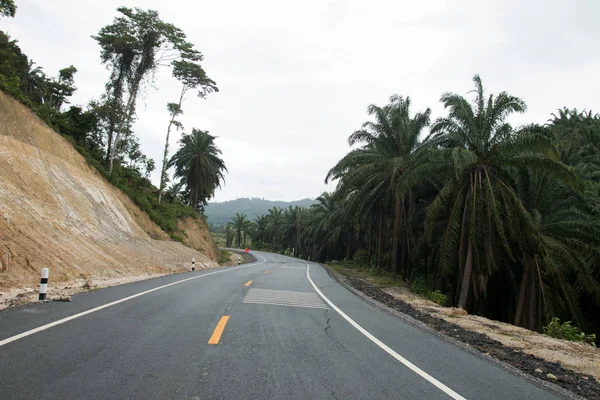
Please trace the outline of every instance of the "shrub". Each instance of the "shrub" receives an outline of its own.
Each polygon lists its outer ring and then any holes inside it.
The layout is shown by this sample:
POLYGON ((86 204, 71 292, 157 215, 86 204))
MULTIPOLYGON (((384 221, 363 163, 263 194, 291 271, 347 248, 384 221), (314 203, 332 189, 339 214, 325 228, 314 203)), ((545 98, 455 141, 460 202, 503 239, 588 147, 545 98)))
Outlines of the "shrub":
POLYGON ((428 283, 428 279, 422 276, 417 276, 413 281, 411 285, 411 289, 413 293, 423 296, 431 300, 441 306, 446 306, 448 303, 448 297, 444 293, 439 290, 431 291, 429 287, 433 286, 428 283))
POLYGON ((426 295, 429 291, 429 289, 425 278, 421 276, 417 276, 413 281, 411 285, 411 289, 413 293, 421 295, 426 295))
POLYGON ((571 321, 566 321, 561 324, 559 318, 553 317, 549 324, 544 327, 543 330, 544 334, 555 338, 573 341, 579 341, 587 343, 595 347, 595 341, 596 337, 595 334, 586 335, 585 333, 581 332, 579 328, 571 325, 571 321))
POLYGON ((433 301, 439 305, 442 306, 446 306, 448 302, 448 297, 443 293, 439 290, 437 290, 433 292, 429 292, 427 297, 428 297, 433 301))
POLYGON ((185 236, 177 232, 172 232, 171 235, 170 235, 173 240, 183 243, 185 240, 185 236))
POLYGON ((223 250, 224 251, 221 251, 220 259, 219 263, 222 264, 227 263, 229 260, 231 256, 231 253, 227 251, 223 250))
POLYGON ((368 257, 368 253, 367 250, 361 249, 355 252, 353 257, 353 261, 357 264, 363 266, 367 266, 368 257))

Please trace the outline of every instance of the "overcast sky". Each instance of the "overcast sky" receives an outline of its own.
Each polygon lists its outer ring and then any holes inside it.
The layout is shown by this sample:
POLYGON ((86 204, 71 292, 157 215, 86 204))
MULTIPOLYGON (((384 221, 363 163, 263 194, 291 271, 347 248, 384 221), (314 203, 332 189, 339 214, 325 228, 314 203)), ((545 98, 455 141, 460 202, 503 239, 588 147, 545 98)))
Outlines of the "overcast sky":
MULTIPOLYGON (((108 73, 100 64, 98 44, 89 37, 114 19, 118 5, 157 9, 161 18, 181 28, 204 55, 204 67, 210 77, 217 82, 220 92, 201 100, 189 95, 184 104, 182 122, 188 131, 196 127, 215 134, 229 171, 224 188, 215 195, 217 202, 246 196, 288 200, 317 196, 327 188, 323 182, 326 173, 348 150, 346 138, 367 119, 366 108, 371 103, 383 105, 394 92, 412 98, 414 112, 431 106, 434 118, 445 114, 438 100, 445 90, 465 94, 472 89, 471 77, 479 72, 488 93, 505 90, 526 100, 529 112, 510 121, 516 124, 527 122, 544 123, 556 109, 565 106, 600 111, 600 23, 600 0, 501 0, 356 1, 334 0, 274 1, 106 0, 16 0, 18 7, 16 19, 1 19, 0 28, 18 40, 24 52, 51 75, 70 64, 77 66, 75 104, 85 104, 102 93, 108 73)), ((177 101, 180 87, 165 68, 139 103, 136 128, 144 153, 155 159, 159 171, 168 119, 165 103, 177 101)), ((176 150, 179 134, 172 138, 171 153, 176 150)), ((158 170, 151 176, 158 185, 158 170)))

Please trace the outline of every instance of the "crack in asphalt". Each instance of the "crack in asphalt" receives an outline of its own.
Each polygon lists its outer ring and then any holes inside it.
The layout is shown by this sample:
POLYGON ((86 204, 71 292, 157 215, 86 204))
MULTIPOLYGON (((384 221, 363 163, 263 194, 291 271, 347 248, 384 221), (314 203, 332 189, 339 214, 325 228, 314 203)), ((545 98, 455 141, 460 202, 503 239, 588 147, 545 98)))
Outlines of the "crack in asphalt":
POLYGON ((330 318, 328 314, 329 310, 330 309, 325 309, 324 315, 326 319, 326 326, 324 332, 329 336, 328 330, 329 330, 331 326, 330 325, 330 318))

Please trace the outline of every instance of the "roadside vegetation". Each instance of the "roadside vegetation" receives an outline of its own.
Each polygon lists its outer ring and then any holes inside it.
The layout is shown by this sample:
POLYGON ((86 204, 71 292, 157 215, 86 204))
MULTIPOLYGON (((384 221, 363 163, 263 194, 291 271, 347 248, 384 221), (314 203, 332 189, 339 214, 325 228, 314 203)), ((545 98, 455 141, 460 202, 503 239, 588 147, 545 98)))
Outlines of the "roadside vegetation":
POLYGON ((557 317, 589 332, 599 332, 600 325, 600 114, 564 108, 550 114, 547 124, 513 127, 506 120, 513 114, 526 112, 526 101, 509 93, 487 94, 479 76, 474 76, 474 90, 466 96, 449 92, 440 97, 448 114, 433 119, 430 110, 412 111, 410 97, 393 95, 388 104, 368 106, 369 120, 349 137, 350 152, 327 173, 326 181, 337 181, 336 191, 320 195, 311 207, 272 208, 251 222, 245 214, 237 214, 223 231, 226 245, 253 247, 360 270, 392 282, 403 280, 413 289, 438 303, 462 308, 471 313, 510 323, 540 332, 557 317))
MULTIPOLYGON (((71 65, 62 69, 54 76, 49 75, 20 49, 17 41, 0 30, 0 90, 11 95, 29 107, 44 121, 62 135, 108 180, 123 191, 163 229, 178 240, 177 219, 184 216, 198 217, 206 204, 223 181, 226 169, 212 135, 194 127, 189 134, 177 119, 183 112, 183 104, 186 94, 193 93, 202 98, 219 89, 202 68, 203 55, 186 39, 185 33, 175 26, 162 20, 156 11, 119 7, 114 21, 92 36, 99 46, 100 54, 99 61, 111 72, 104 91, 85 106, 70 105, 70 99, 76 91, 75 78, 77 68, 71 65), (169 120, 165 120, 165 148, 161 168, 161 183, 158 189, 149 180, 150 173, 156 168, 155 162, 140 151, 140 139, 144 134, 134 132, 138 99, 142 91, 151 97, 153 77, 159 69, 170 69, 174 78, 182 87, 178 103, 168 103, 169 120), (183 136, 175 156, 169 152, 169 137, 173 130, 181 130, 183 136), (168 172, 172 168, 175 180, 171 180, 168 172)), ((13 1, 2 1, 0 5, 0 17, 18 17, 18 10, 13 1)))

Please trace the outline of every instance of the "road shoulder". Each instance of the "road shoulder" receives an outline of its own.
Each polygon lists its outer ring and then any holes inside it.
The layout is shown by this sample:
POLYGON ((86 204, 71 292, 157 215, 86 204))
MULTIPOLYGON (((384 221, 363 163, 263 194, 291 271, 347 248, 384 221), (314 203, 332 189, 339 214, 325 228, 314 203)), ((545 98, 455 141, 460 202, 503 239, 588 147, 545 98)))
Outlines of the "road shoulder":
POLYGON ((387 293, 380 287, 361 278, 341 273, 322 265, 332 278, 365 301, 409 323, 461 348, 478 357, 485 359, 498 365, 510 372, 526 379, 544 388, 571 399, 593 398, 600 398, 600 384, 591 376, 584 375, 564 368, 559 364, 546 361, 491 339, 487 335, 469 331, 457 325, 418 310, 407 303, 387 293), (551 374, 558 379, 554 381, 547 374, 551 374), (543 373, 535 372, 542 369, 543 373))

